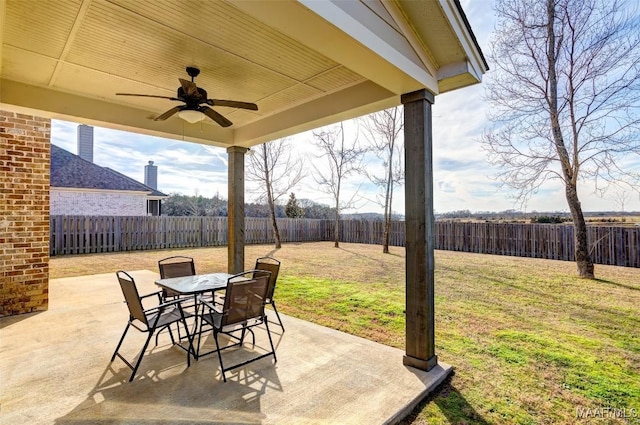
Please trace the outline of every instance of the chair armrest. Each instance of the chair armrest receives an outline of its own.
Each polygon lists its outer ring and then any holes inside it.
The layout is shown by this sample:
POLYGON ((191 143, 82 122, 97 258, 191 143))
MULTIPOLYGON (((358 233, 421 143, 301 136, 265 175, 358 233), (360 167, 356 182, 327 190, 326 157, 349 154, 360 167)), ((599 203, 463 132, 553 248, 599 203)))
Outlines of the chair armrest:
POLYGON ((159 291, 155 292, 140 296, 140 299, 144 299, 153 296, 158 296, 161 300, 162 292, 163 291, 159 291))
POLYGON ((144 313, 148 318, 149 314, 155 314, 155 321, 151 325, 152 328, 155 329, 161 318, 167 308, 172 306, 176 306, 180 313, 180 319, 184 321, 186 318, 182 305, 184 300, 180 299, 176 299, 168 302, 163 303, 148 309, 144 310, 144 313))
MULTIPOLYGON (((169 307, 177 304, 181 304, 186 300, 182 299, 176 299, 178 300, 174 300, 157 305, 151 308, 147 309, 144 310, 144 313, 149 313, 153 312, 157 310, 163 310, 169 307)), ((149 295, 153 295, 155 294, 151 294, 149 295)))
POLYGON ((200 296, 198 297, 198 301, 211 310, 217 313, 221 313, 214 305, 207 301, 204 297, 200 296))
POLYGON ((140 296, 140 299, 144 307, 146 311, 146 309, 155 307, 163 301, 162 296, 162 291, 158 291, 156 292, 155 292, 140 296), (146 300, 154 296, 157 296, 157 304, 154 303, 146 300), (146 306, 144 305, 147 304, 146 306))

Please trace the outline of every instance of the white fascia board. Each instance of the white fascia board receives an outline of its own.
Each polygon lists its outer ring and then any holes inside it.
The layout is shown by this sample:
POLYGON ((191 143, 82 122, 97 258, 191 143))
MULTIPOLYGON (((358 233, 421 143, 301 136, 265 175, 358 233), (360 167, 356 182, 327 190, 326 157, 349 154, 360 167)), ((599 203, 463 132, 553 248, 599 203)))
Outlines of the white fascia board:
POLYGON ((191 125, 178 118, 161 121, 155 121, 150 118, 151 112, 109 102, 105 100, 94 99, 50 88, 23 83, 5 79, 0 79, 0 109, 39 116, 45 118, 58 119, 113 129, 166 138, 224 147, 234 144, 234 129, 224 129, 214 124, 205 124, 191 125))
POLYGON ((105 193, 114 194, 124 194, 133 195, 148 196, 153 192, 149 191, 118 190, 87 188, 63 187, 57 187, 51 186, 49 191, 68 192, 75 192, 90 193, 107 194, 105 193))
POLYGON ((438 80, 442 80, 464 74, 468 73, 472 73, 471 64, 467 61, 462 62, 453 63, 446 65, 442 67, 438 70, 438 80))
POLYGON ((401 30, 404 36, 410 45, 426 67, 432 76, 437 76, 437 68, 436 63, 432 56, 430 51, 426 48, 424 44, 417 35, 411 25, 408 21, 395 0, 381 0, 382 4, 401 30))
POLYGON ((469 66, 468 71, 478 82, 482 82, 482 76, 485 72, 484 62, 479 51, 460 14, 457 8, 452 0, 439 0, 440 5, 463 49, 467 57, 469 66))
POLYGON ((365 18, 357 15, 371 12, 361 1, 348 1, 340 3, 332 0, 319 1, 315 0, 299 0, 301 4, 308 8, 370 50, 422 84, 428 89, 437 93, 437 83, 435 76, 431 75, 426 65, 419 66, 398 48, 392 45, 389 40, 395 39, 396 44, 406 43, 408 48, 413 49, 405 39, 381 19, 375 24, 369 22, 369 27, 360 20, 365 18), (377 35, 385 31, 384 37, 377 35))

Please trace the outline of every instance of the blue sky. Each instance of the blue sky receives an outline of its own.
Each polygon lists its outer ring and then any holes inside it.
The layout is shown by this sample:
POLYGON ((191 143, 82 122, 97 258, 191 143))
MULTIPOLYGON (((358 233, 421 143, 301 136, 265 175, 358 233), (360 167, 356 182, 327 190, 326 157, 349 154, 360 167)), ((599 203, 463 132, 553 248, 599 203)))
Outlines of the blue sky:
MULTIPOLYGON (((480 146, 479 138, 487 123, 482 84, 437 96, 433 111, 434 159, 434 206, 437 213, 465 209, 473 211, 500 211, 516 207, 508 190, 504 189, 492 178, 497 170, 491 168, 480 146)), ((94 131, 94 162, 102 166, 110 167, 139 181, 144 181, 144 167, 151 159, 158 168, 158 189, 166 193, 197 194, 210 197, 218 193, 226 199, 227 193, 227 155, 225 149, 220 148, 105 129, 96 127, 94 131)), ((489 53, 489 39, 495 22, 490 1, 463 0, 462 4, 484 54, 489 53)), ((567 211, 563 188, 559 182, 549 182, 527 204, 526 211, 567 211)), ((364 176, 353 176, 345 182, 345 193, 348 197, 357 190, 361 199, 357 209, 348 212, 382 212, 382 208, 375 201, 377 190, 364 176)), ((620 206, 611 200, 611 193, 600 196, 593 192, 593 185, 583 181, 580 192, 584 211, 617 210, 620 206)), ((52 120, 52 143, 77 154, 76 137, 77 123, 52 120)), ((293 153, 309 161, 320 161, 315 158, 311 131, 290 137, 293 153)), ((330 205, 331 201, 326 194, 318 192, 313 178, 309 175, 293 190, 298 198, 307 198, 330 205)), ((398 213, 404 213, 403 188, 396 191, 393 210, 398 213)), ((624 209, 640 211, 640 197, 634 192, 626 204, 624 209)), ((379 161, 372 157, 368 159, 368 171, 380 169, 379 161)), ((344 123, 353 134, 355 127, 354 123, 344 123)), ((640 167, 640 160, 636 160, 630 167, 640 167)), ((247 198, 253 197, 248 189, 247 198)), ((490 72, 484 79, 490 78, 490 72)))

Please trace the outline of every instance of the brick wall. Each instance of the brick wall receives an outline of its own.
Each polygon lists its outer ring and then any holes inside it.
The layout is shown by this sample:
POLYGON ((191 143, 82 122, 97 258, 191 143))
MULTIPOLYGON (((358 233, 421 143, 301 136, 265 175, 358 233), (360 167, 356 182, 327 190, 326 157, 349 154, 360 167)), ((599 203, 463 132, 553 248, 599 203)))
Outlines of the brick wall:
POLYGON ((89 215, 112 216, 143 216, 147 215, 147 210, 146 206, 147 198, 147 193, 132 193, 112 192, 104 190, 100 191, 75 191, 67 189, 61 190, 55 188, 51 188, 51 194, 50 211, 51 215, 89 215))
POLYGON ((19 114, 0 110, 0 316, 47 310, 48 304, 49 258, 49 194, 50 172, 50 120, 28 115, 19 114))

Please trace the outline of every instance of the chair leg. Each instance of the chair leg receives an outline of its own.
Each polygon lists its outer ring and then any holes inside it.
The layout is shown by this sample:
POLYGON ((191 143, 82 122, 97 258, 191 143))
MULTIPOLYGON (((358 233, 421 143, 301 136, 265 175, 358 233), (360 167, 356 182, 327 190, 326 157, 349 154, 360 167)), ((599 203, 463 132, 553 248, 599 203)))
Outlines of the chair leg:
POLYGON ((248 332, 250 332, 252 336, 252 345, 255 346, 255 334, 251 328, 247 328, 248 332))
POLYGON ((266 315, 264 318, 264 321, 266 329, 270 344, 272 353, 274 358, 274 363, 277 362, 276 353, 275 355, 275 350, 270 332, 268 324, 268 321, 266 315))
MULTIPOLYGON (((180 327, 178 324, 176 324, 178 336, 178 341, 182 341, 183 337, 181 334, 180 327)), ((186 335, 187 337, 191 334, 187 333, 186 335)), ((197 315, 197 310, 196 312, 196 317, 197 315)))
MULTIPOLYGON (((209 332, 209 329, 205 329, 206 326, 209 326, 202 316, 205 314, 203 311, 202 315, 196 316, 196 320, 197 320, 197 317, 200 317, 199 326, 197 321, 196 322, 196 326, 194 330, 193 338, 194 344, 196 340, 195 336, 197 333, 197 343, 195 347, 194 346, 195 359, 198 360, 200 356, 200 351, 202 334, 209 332)), ((208 351, 210 352, 206 352, 201 356, 205 356, 209 354, 213 353, 213 351, 208 351)), ((213 331, 213 327, 211 327, 211 331, 213 331)))
POLYGON ((247 330, 252 336, 252 345, 256 346, 255 345, 255 335, 251 328, 244 324, 242 328, 241 337, 240 335, 239 341, 239 345, 241 345, 244 343, 244 339, 247 333, 247 330))
POLYGON ((116 348, 111 358, 111 362, 113 362, 114 361, 116 356, 118 353, 119 349, 121 346, 126 335, 131 324, 128 322, 116 348))
MULTIPOLYGON (((181 320, 182 324, 184 325, 186 334, 189 342, 189 346, 187 350, 187 363, 189 368, 190 366, 190 358, 192 353, 193 353, 195 358, 195 352, 193 346, 193 336, 189 333, 187 325, 186 320, 181 320)), ((178 329, 179 331, 179 324, 177 324, 178 329)))
POLYGON ((277 309, 274 301, 272 300, 271 304, 273 308, 279 323, 280 327, 281 327, 283 332, 285 331, 285 329, 283 325, 277 309))
POLYGON ((140 353, 132 372, 129 382, 133 381, 136 372, 139 366, 147 348, 149 343, 153 336, 154 330, 150 330, 148 337, 140 353))
MULTIPOLYGON (((169 332, 172 345, 174 345, 176 344, 175 339, 172 332, 171 327, 171 325, 167 325, 167 328, 169 332)), ((178 330, 178 335, 179 333, 179 327, 177 324, 176 326, 178 330)))
MULTIPOLYGON (((196 322, 195 332, 196 332, 198 336, 198 340, 197 345, 194 349, 195 357, 196 361, 198 360, 200 355, 199 352, 201 344, 201 337, 203 332, 203 328, 204 324, 203 323, 204 319, 200 316, 200 325, 198 330, 197 321, 196 322)), ((195 336, 194 334, 194 338, 195 340, 195 336)))
MULTIPOLYGON (((172 343, 172 345, 175 345, 175 340, 173 335, 171 329, 170 325, 167 325, 161 329, 156 333, 155 344, 157 346, 159 342, 159 337, 160 335, 165 329, 169 331, 170 336, 172 343)), ((179 325, 178 328, 178 335, 180 335, 179 330, 179 325)))
POLYGON ((246 334, 246 330, 247 330, 246 324, 244 324, 242 328, 241 335, 239 341, 241 346, 244 342, 244 339, 246 334))
POLYGON ((218 341, 218 331, 217 333, 214 327, 214 338, 216 345, 217 352, 221 368, 221 370, 223 378, 223 382, 226 382, 225 370, 224 368, 220 347, 218 341))
MULTIPOLYGON (((230 348, 230 345, 221 349, 219 344, 218 337, 220 333, 230 334, 214 328, 213 332, 216 345, 216 350, 219 360, 224 383, 227 382, 225 372, 240 367, 257 360, 273 355, 274 363, 276 363, 277 359, 273 342, 268 323, 268 320, 266 316, 262 316, 260 321, 255 324, 258 325, 264 322, 270 344, 271 350, 263 354, 240 363, 231 366, 227 368, 224 367, 223 361, 221 353, 222 349, 230 348)), ((253 331, 250 327, 246 328, 254 337, 254 346, 255 344, 255 335, 253 331)), ((232 345, 233 346, 241 345, 242 341, 232 345)), ((245 326, 242 330, 245 334, 245 326)))

